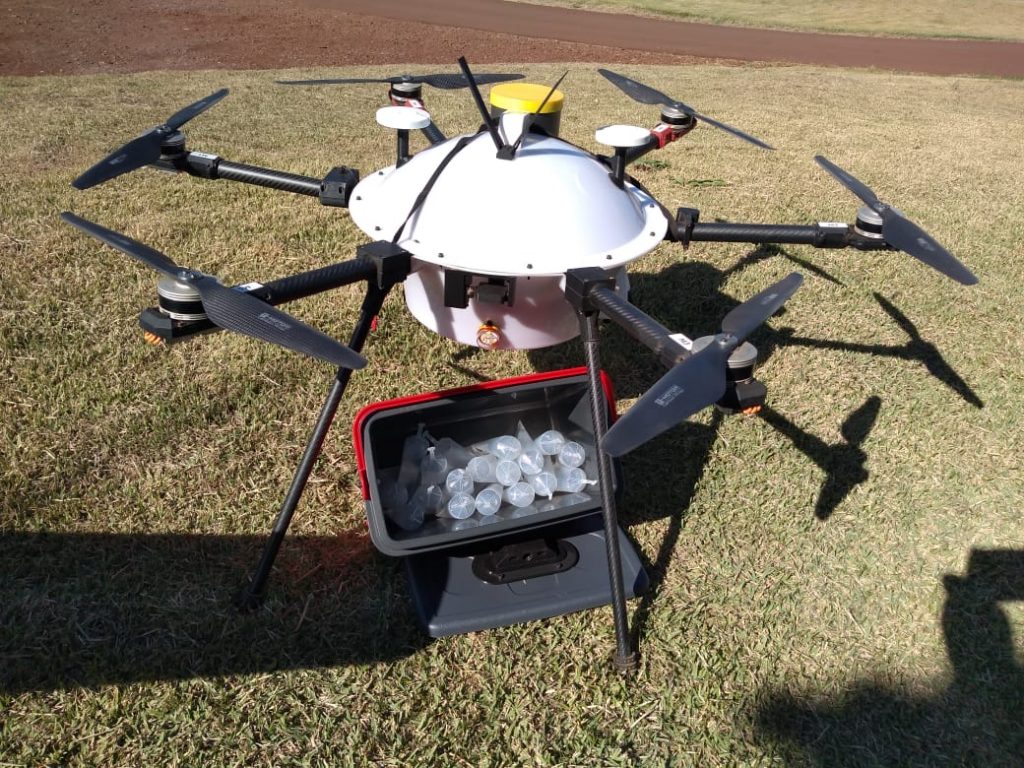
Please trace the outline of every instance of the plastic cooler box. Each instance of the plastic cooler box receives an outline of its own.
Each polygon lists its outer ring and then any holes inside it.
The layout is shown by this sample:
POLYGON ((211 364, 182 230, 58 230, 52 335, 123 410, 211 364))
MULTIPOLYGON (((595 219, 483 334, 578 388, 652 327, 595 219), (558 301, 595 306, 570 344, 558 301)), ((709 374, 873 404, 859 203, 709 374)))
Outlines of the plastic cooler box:
MULTIPOLYGON (((505 506, 491 518, 472 517, 465 520, 430 518, 417 530, 403 531, 386 516, 381 501, 382 475, 392 474, 399 468, 404 441, 422 426, 436 439, 448 437, 467 447, 502 434, 515 434, 519 421, 533 437, 553 428, 586 447, 587 459, 583 467, 589 479, 597 479, 596 448, 586 368, 577 368, 489 382, 453 390, 415 395, 368 405, 357 414, 352 430, 371 538, 381 553, 404 558, 414 608, 421 623, 432 637, 483 629, 594 607, 611 601, 599 488, 595 485, 575 494, 556 494, 552 500, 540 498, 523 510, 505 506), (494 575, 484 564, 515 563, 510 573, 494 575), (527 562, 536 554, 538 567, 527 562)), ((628 596, 642 592, 648 579, 632 545, 620 530, 624 587, 628 596)), ((608 379, 602 373, 603 400, 610 423, 615 418, 614 399, 608 379)), ((619 468, 615 465, 616 487, 621 488, 619 468)))

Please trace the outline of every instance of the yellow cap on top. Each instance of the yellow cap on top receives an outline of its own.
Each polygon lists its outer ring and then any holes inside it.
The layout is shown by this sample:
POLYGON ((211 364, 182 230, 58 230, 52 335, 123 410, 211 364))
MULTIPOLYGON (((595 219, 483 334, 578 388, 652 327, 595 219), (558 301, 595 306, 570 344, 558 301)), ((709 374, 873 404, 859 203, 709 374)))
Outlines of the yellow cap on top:
MULTIPOLYGON (((510 112, 525 113, 536 113, 550 90, 550 86, 518 82, 507 82, 494 85, 490 90, 489 97, 490 104, 494 107, 510 112)), ((556 90, 544 105, 541 114, 549 114, 561 112, 564 97, 561 91, 556 90)))

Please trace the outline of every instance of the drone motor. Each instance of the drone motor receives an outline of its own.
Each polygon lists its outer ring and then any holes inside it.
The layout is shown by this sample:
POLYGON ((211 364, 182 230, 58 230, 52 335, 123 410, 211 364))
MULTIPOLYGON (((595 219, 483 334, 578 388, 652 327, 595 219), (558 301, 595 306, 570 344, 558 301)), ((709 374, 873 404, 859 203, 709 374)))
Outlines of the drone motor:
POLYGON ((854 228, 857 233, 867 238, 882 240, 884 239, 882 231, 883 227, 883 220, 881 216, 871 208, 865 205, 859 208, 856 217, 854 228))
POLYGON ((692 128, 696 123, 695 118, 678 108, 666 106, 662 108, 660 118, 661 122, 679 129, 687 128, 692 128))
POLYGON ((160 152, 161 158, 171 160, 184 154, 186 147, 186 139, 184 133, 180 131, 175 131, 163 139, 160 146, 160 152))
MULTIPOLYGON (((753 373, 757 361, 758 351, 754 345, 746 341, 734 350, 728 359, 726 372, 727 386, 726 392, 716 403, 717 408, 726 413, 755 413, 760 410, 766 399, 767 391, 764 385, 754 377, 753 373)), ((695 354, 701 351, 715 340, 716 336, 705 336, 694 340, 690 351, 695 354)))
POLYGON ((163 277, 158 282, 157 289, 160 311, 174 320, 185 321, 194 321, 208 319, 198 291, 192 286, 171 277, 163 277))
POLYGON ((422 85, 417 82, 401 82, 391 84, 389 90, 389 95, 392 105, 399 106, 406 106, 410 101, 417 102, 413 106, 422 106, 423 102, 422 97, 422 85))

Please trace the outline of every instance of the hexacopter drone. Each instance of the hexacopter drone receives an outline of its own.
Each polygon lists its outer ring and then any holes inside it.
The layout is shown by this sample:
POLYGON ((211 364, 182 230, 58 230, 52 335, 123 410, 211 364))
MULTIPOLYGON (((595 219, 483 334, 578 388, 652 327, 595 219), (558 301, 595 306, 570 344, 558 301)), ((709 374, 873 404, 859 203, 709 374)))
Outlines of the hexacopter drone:
POLYGON ((426 327, 453 340, 485 349, 530 349, 554 345, 583 335, 607 567, 616 635, 615 664, 628 669, 638 658, 628 633, 613 477, 614 460, 704 408, 716 404, 727 412, 756 410, 765 402, 766 388, 752 376, 758 351, 745 339, 780 308, 799 287, 803 278, 795 272, 728 312, 717 335, 691 340, 668 329, 629 302, 626 266, 666 239, 686 246, 693 241, 800 244, 818 248, 900 249, 963 284, 976 283, 974 275, 931 237, 851 175, 820 155, 815 161, 863 202, 854 224, 777 225, 700 222, 697 209, 679 208, 674 215, 625 171, 629 163, 680 138, 702 121, 766 150, 769 145, 634 80, 601 68, 600 73, 634 100, 662 108, 654 129, 615 124, 597 129, 594 139, 611 150, 608 155, 593 154, 558 137, 562 94, 554 87, 509 82, 522 75, 473 75, 464 59, 458 60, 463 74, 406 75, 378 80, 346 79, 283 82, 294 84, 385 82, 391 103, 377 111, 377 122, 396 131, 396 163, 364 177, 349 167, 336 167, 321 179, 230 162, 217 155, 188 149, 181 127, 228 94, 224 89, 187 107, 118 150, 74 180, 73 186, 83 190, 147 165, 209 179, 228 179, 318 198, 323 205, 345 207, 371 242, 357 249, 357 258, 270 282, 227 287, 208 275, 182 267, 152 248, 67 212, 64 220, 164 274, 158 285, 159 307, 145 310, 139 318, 149 341, 170 343, 216 327, 237 331, 332 363, 338 371, 258 566, 240 595, 241 605, 253 608, 263 595, 271 567, 353 370, 366 366, 360 351, 390 289, 402 282, 409 311, 426 327), (605 407, 598 352, 598 315, 609 319, 653 351, 669 369, 612 427, 605 407), (367 293, 347 346, 277 310, 276 305, 365 280, 367 293), (447 139, 423 108, 421 85, 450 89, 468 87, 483 120, 478 132, 447 139), (431 146, 411 155, 408 133, 422 130, 431 146), (492 90, 488 111, 477 85, 505 82, 492 90), (512 213, 518 226, 500 227, 512 213))

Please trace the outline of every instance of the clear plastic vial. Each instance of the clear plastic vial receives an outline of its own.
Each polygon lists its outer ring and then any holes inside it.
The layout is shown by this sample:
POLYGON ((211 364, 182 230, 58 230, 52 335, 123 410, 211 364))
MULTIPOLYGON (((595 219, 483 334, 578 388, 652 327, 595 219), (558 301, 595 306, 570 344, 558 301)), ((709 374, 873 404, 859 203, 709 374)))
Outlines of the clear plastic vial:
POLYGON ((448 500, 445 509, 450 517, 460 520, 465 519, 471 516, 475 509, 475 497, 466 493, 457 493, 448 500))
POLYGON ((444 493, 441 487, 437 485, 431 485, 427 486, 422 486, 416 491, 416 496, 421 496, 425 504, 425 509, 427 513, 436 515, 443 507, 445 499, 444 493))
POLYGON ((436 454, 443 457, 447 462, 447 469, 465 468, 474 455, 470 450, 454 440, 446 437, 441 439, 436 442, 435 449, 436 454))
POLYGON ((398 484, 410 489, 417 484, 420 470, 420 463, 427 451, 428 443, 422 432, 407 437, 403 445, 403 451, 398 476, 398 484))
POLYGON ((528 476, 527 480, 533 488, 537 496, 542 496, 550 500, 557 488, 557 476, 552 472, 545 470, 536 474, 528 476))
POLYGON ((491 483, 496 481, 496 469, 498 462, 497 457, 491 454, 473 457, 467 464, 466 469, 474 482, 481 483, 491 483))
POLYGON ((473 446, 473 450, 483 451, 496 456, 500 459, 517 459, 522 450, 522 446, 516 437, 509 435, 504 435, 478 443, 473 446))
POLYGON ((592 482, 587 480, 585 473, 582 469, 565 467, 560 466, 555 469, 555 475, 557 480, 556 491, 574 493, 581 491, 584 487, 592 482))
POLYGON ((441 483, 444 479, 450 467, 446 457, 438 452, 436 447, 429 447, 420 462, 420 482, 424 485, 435 485, 441 483))
POLYGON ((393 522, 404 530, 410 531, 418 529, 423 525, 428 509, 428 504, 425 489, 421 487, 415 494, 404 503, 390 509, 388 515, 393 522))
POLYGON ((582 466, 586 458, 586 453, 584 447, 578 442, 570 441, 565 443, 559 452, 557 462, 564 467, 574 468, 582 466))
POLYGON ((500 508, 503 498, 503 486, 497 483, 493 483, 482 490, 476 495, 475 502, 475 510, 482 516, 488 517, 495 514, 500 508))
POLYGON ((543 470, 545 462, 545 456, 535 447, 525 449, 517 460, 524 475, 535 475, 543 470))
POLYGON ((548 430, 537 437, 534 444, 546 455, 555 456, 560 452, 566 441, 562 433, 557 430, 548 430))
POLYGON ((526 507, 534 502, 535 496, 535 492, 532 486, 525 482, 520 481, 509 487, 505 488, 504 493, 504 499, 509 503, 518 508, 526 507))
POLYGON ((447 475, 445 479, 445 492, 449 497, 453 497, 458 494, 472 494, 474 489, 474 482, 466 470, 462 469, 453 469, 447 475))
POLYGON ((497 482, 504 486, 511 486, 520 481, 522 474, 521 468, 517 460, 511 459, 498 460, 495 470, 495 474, 497 482))

